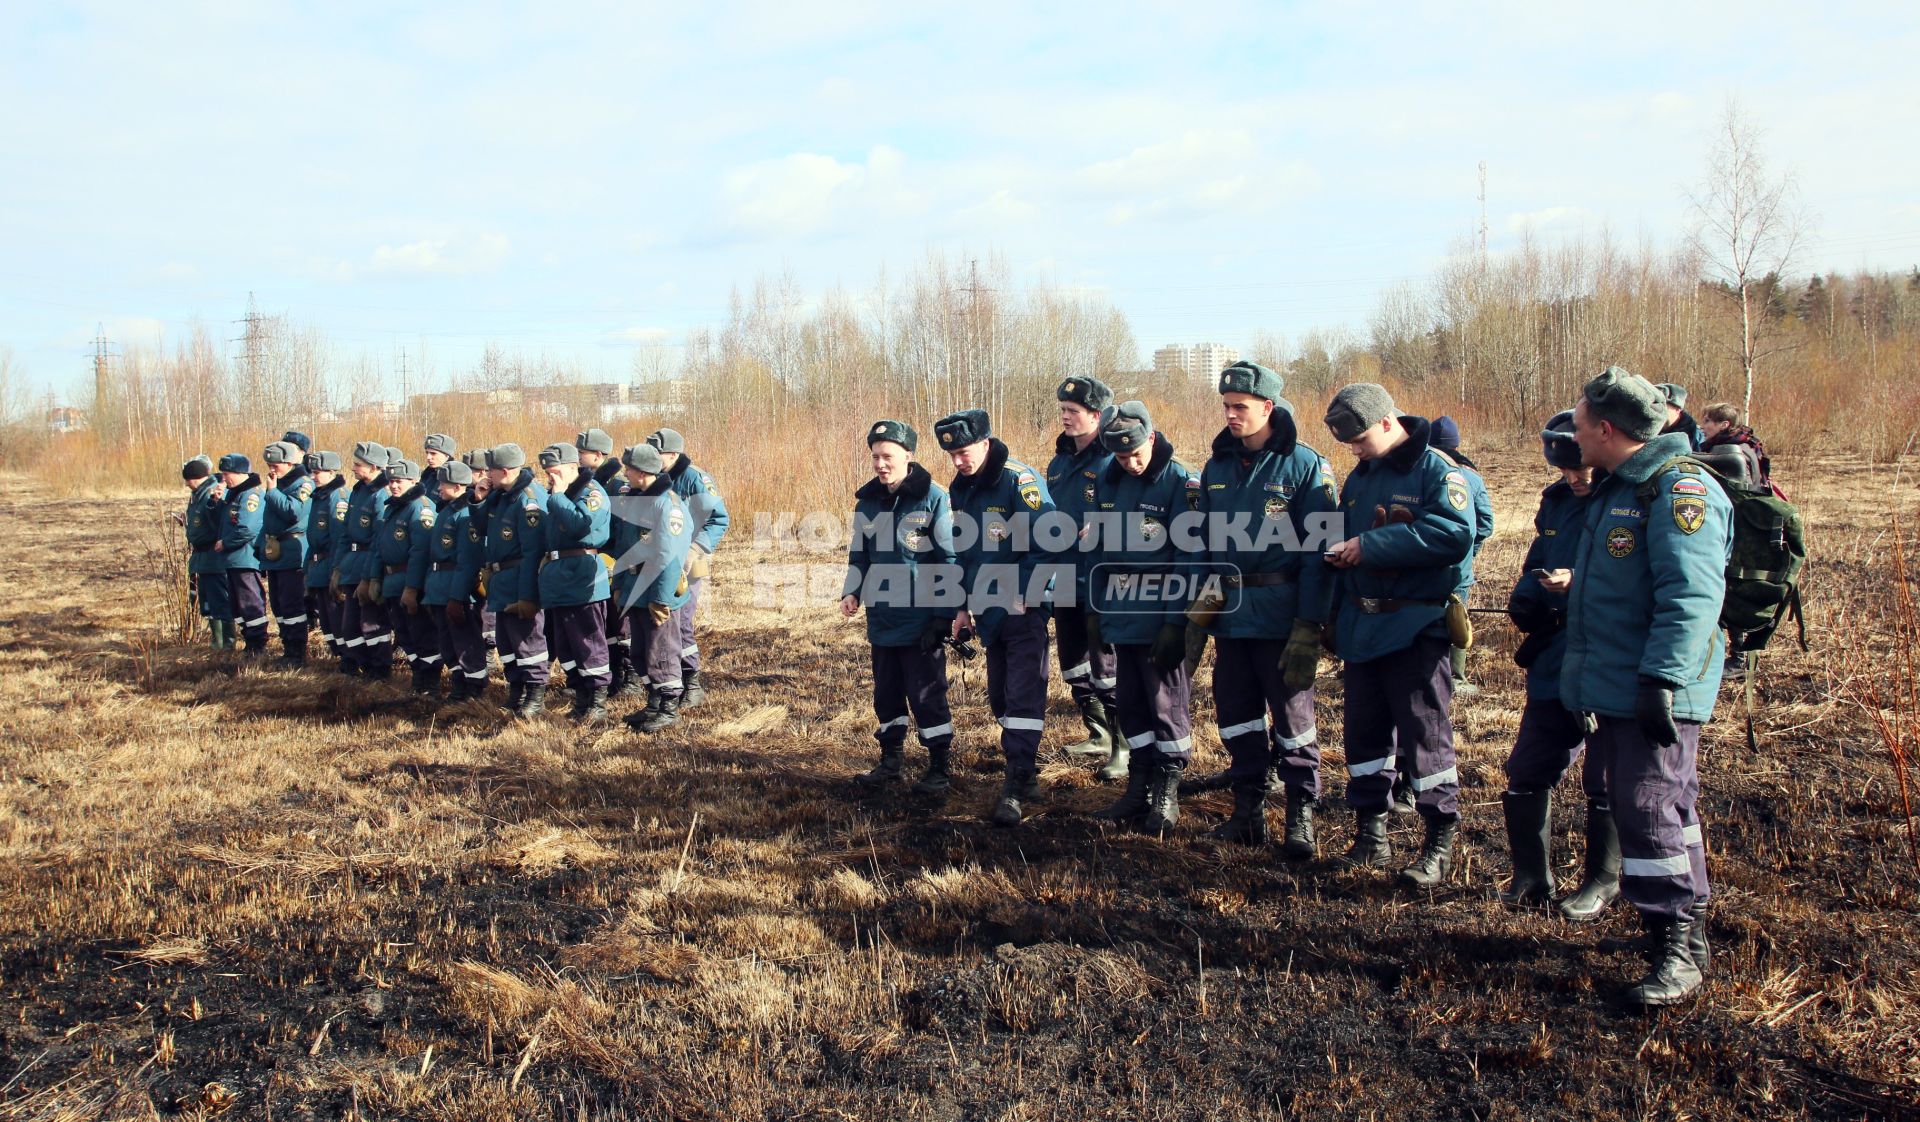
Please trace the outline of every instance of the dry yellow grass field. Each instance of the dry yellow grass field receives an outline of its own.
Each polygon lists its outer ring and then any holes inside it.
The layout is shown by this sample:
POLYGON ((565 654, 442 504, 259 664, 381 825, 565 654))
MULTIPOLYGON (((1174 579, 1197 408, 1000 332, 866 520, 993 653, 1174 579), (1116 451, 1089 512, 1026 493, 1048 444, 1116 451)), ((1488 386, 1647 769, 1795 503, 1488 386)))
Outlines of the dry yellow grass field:
MULTIPOLYGON (((980 663, 956 664, 957 784, 943 806, 858 794, 847 779, 873 756, 862 631, 832 611, 754 607, 748 534, 722 553, 703 626, 712 699, 665 734, 578 733, 558 715, 514 725, 486 706, 431 710, 393 687, 219 659, 169 634, 152 543, 178 498, 58 499, 31 477, 0 481, 0 1118, 677 1119, 1916 1118, 1920 1086, 1915 867, 1897 769, 1861 702, 1870 685, 1913 687, 1890 556, 1916 529, 1914 479, 1833 452, 1801 458, 1783 480, 1809 515, 1811 654, 1779 639, 1758 677, 1755 754, 1732 690, 1704 740, 1702 801, 1715 879, 1712 980, 1693 1006, 1647 1017, 1610 1000, 1639 964, 1594 944, 1638 927, 1623 905, 1597 931, 1501 910, 1492 898, 1506 867, 1497 797, 1522 695, 1511 635, 1492 627, 1470 663, 1485 692, 1457 708, 1466 822, 1456 868, 1441 892, 1409 895, 1381 876, 1210 843, 1200 836, 1229 809, 1225 793, 1189 801, 1177 836, 1159 841, 1104 830, 1086 816, 1112 795, 1056 750, 1079 726, 1057 679, 1043 754, 1050 794, 1028 825, 997 831, 979 821, 1000 783, 980 663)), ((1499 604, 1516 573, 1543 473, 1531 448, 1484 456, 1502 528, 1484 557, 1478 603, 1499 604)), ((1555 816, 1563 880, 1577 875, 1578 794, 1570 780, 1555 816)), ((1320 727, 1338 792, 1339 680, 1321 677, 1320 727)), ((1202 670, 1197 768, 1221 766, 1202 670)), ((1322 852, 1344 849, 1352 819, 1333 801, 1323 817, 1322 852)))

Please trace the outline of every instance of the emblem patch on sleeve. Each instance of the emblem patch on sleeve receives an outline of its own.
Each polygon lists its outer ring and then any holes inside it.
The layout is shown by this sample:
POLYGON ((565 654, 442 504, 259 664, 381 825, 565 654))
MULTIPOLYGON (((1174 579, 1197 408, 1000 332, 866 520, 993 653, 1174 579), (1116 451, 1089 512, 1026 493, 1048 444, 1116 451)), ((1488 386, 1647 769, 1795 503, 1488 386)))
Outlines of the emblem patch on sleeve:
POLYGON ((1672 518, 1677 528, 1685 535, 1691 535, 1697 532, 1704 524, 1706 504, 1704 499, 1692 497, 1677 497, 1672 500, 1672 518))
POLYGON ((1021 498, 1029 509, 1038 511, 1041 505, 1041 497, 1037 485, 1029 483, 1019 488, 1021 498))
POLYGON ((1635 535, 1631 527, 1617 526, 1608 531, 1606 545, 1609 554, 1616 558, 1624 558, 1634 551, 1636 544, 1635 535))
POLYGON ((250 494, 246 497, 245 508, 249 514, 259 509, 260 503, 258 496, 250 494))
POLYGON ((1466 480, 1459 472, 1450 472, 1446 477, 1446 492, 1449 505, 1457 511, 1466 511, 1471 503, 1470 494, 1466 480))

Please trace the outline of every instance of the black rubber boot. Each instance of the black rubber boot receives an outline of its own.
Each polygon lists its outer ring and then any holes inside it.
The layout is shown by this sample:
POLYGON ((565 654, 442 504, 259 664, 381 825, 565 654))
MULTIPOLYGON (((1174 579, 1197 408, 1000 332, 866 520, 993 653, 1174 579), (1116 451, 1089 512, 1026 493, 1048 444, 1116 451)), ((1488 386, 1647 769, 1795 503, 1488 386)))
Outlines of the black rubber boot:
POLYGON ((1649 972, 1623 994, 1627 1004, 1656 1007, 1678 1004, 1698 990, 1704 979, 1691 945, 1697 920, 1657 920, 1647 919, 1646 923, 1655 948, 1655 957, 1649 972))
POLYGON ((1413 863, 1402 869, 1399 875, 1402 882, 1416 887, 1433 888, 1443 881, 1450 866, 1453 845, 1459 822, 1458 815, 1445 817, 1434 815, 1425 818, 1426 831, 1421 851, 1413 863))
MULTIPOLYGON (((1658 959, 1659 947, 1655 934, 1649 930, 1630 938, 1609 937, 1598 941, 1597 949, 1610 953, 1632 952, 1652 964, 1658 959)), ((1688 947, 1696 965, 1703 977, 1709 973, 1711 964, 1711 952, 1707 942, 1707 926, 1702 905, 1696 901, 1694 917, 1689 928, 1688 947)))
POLYGON ((1103 782, 1110 782, 1129 777, 1131 773, 1130 762, 1132 751, 1116 730, 1110 730, 1113 749, 1107 761, 1096 773, 1096 777, 1103 782))
POLYGON ((989 821, 996 826, 1009 827, 1019 824, 1024 816, 1024 805, 1037 799, 1041 793, 1035 772, 1017 772, 1009 771, 1004 781, 1001 797, 989 815, 989 821))
POLYGON ((1304 788, 1288 787, 1286 791, 1286 811, 1283 855, 1293 860, 1313 860, 1317 855, 1314 821, 1316 801, 1304 788))
POLYGON ((682 695, 668 694, 655 689, 646 708, 627 718, 627 723, 638 731, 645 733, 653 733, 679 723, 678 711, 682 706, 682 695))
POLYGON ((646 691, 644 678, 634 672, 630 664, 623 661, 614 671, 614 679, 609 690, 609 699, 625 699, 644 696, 646 691))
POLYGON ((1585 874, 1581 884, 1573 895, 1563 898, 1558 905, 1561 916, 1574 923, 1590 923, 1600 918, 1619 895, 1622 860, 1617 828, 1607 802, 1589 801, 1586 832, 1585 874))
POLYGON ((1414 790, 1411 774, 1411 760, 1403 759, 1398 762, 1402 765, 1397 771, 1393 786, 1390 812, 1394 815, 1409 815, 1417 813, 1417 797, 1414 790))
POLYGON ((506 698, 501 707, 509 714, 515 714, 520 707, 526 688, 525 683, 513 683, 509 682, 506 698))
POLYGON ((301 668, 305 666, 307 658, 307 645, 303 642, 284 648, 281 661, 290 668, 301 668))
POLYGON ((438 666, 416 664, 412 667, 412 692, 418 696, 438 700, 440 671, 438 666))
POLYGON ((1343 859, 1347 865, 1359 867, 1384 867, 1391 860, 1392 850, 1387 834, 1387 811, 1360 812, 1356 815, 1355 838, 1343 859))
POLYGON ((590 685, 577 688, 575 692, 575 702, 569 714, 569 719, 575 723, 587 726, 597 725, 605 722, 607 718, 606 703, 608 692, 607 687, 590 685))
MULTIPOLYGON (((1090 694, 1076 701, 1089 736, 1085 740, 1065 746, 1062 750, 1070 755, 1111 756, 1116 753, 1116 745, 1124 749, 1124 744, 1116 740, 1111 727, 1112 723, 1104 705, 1097 696, 1090 694)), ((1124 774, 1124 764, 1122 771, 1116 774, 1124 774)))
POLYGON ((1137 827, 1148 809, 1148 790, 1152 774, 1151 753, 1133 754, 1130 762, 1127 787, 1117 799, 1106 807, 1093 813, 1092 817, 1098 820, 1137 827))
POLYGON ((1147 787, 1147 809, 1140 821, 1140 830, 1146 834, 1163 835, 1172 830, 1179 820, 1178 792, 1180 777, 1186 765, 1186 760, 1158 759, 1151 770, 1147 787))
POLYGON ((525 688, 519 705, 515 710, 515 716, 521 719, 531 719, 544 712, 544 701, 548 685, 529 683, 525 688))
POLYGON ((683 689, 678 699, 678 708, 690 708, 702 704, 708 696, 702 681, 701 670, 690 670, 683 675, 683 689))
POLYGON ((1509 886, 1499 894, 1501 902, 1509 908, 1526 908, 1546 906, 1554 903, 1555 887, 1549 859, 1552 794, 1551 790, 1531 792, 1506 791, 1501 797, 1513 871, 1509 886))
POLYGON ((905 769, 904 745, 882 746, 882 753, 879 763, 867 772, 855 777, 856 782, 866 787, 877 788, 894 784, 903 777, 905 769))
POLYGON ((1264 782, 1253 782, 1234 785, 1234 810, 1229 818, 1211 831, 1209 836, 1218 840, 1252 846, 1265 845, 1270 839, 1265 813, 1266 793, 1264 782))
POLYGON ((921 777, 910 789, 911 794, 924 797, 937 797, 946 795, 951 789, 950 766, 950 744, 928 745, 929 760, 927 768, 921 777))
POLYGON ((475 682, 463 673, 456 670, 452 676, 451 685, 445 702, 450 705, 462 703, 476 696, 473 686, 475 682))

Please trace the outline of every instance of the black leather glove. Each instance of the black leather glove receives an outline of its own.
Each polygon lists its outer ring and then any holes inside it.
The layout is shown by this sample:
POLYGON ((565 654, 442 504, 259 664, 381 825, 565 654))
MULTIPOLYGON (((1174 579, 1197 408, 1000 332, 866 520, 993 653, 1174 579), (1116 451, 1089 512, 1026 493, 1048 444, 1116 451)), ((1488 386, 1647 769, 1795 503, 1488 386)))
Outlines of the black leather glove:
POLYGON ((930 621, 919 637, 918 644, 921 653, 931 653, 937 651, 950 633, 952 623, 951 619, 936 619, 930 621))
POLYGON ((1654 745, 1673 745, 1679 742, 1679 733, 1672 714, 1673 687, 1663 680, 1643 675, 1639 677, 1635 706, 1635 721, 1643 736, 1654 745))
POLYGON ((1513 654, 1513 660, 1517 666, 1523 669, 1529 669, 1539 658, 1551 644, 1557 631, 1547 630, 1528 633, 1513 654))
POLYGON ((1161 627, 1152 645, 1150 657, 1156 669, 1162 673, 1168 673, 1185 660, 1187 652, 1186 637, 1186 627, 1181 623, 1168 623, 1161 627))

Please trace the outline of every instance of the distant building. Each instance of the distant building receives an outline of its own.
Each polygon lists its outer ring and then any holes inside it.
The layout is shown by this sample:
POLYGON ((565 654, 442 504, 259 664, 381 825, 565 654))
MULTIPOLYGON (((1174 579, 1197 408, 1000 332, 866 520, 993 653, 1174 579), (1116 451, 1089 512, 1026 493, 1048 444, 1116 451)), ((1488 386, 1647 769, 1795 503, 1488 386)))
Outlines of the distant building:
POLYGON ((1192 379, 1211 385, 1220 371, 1239 360, 1240 355, 1237 349, 1214 343, 1201 343, 1192 345, 1170 344, 1154 351, 1154 372, 1163 379, 1192 379))
POLYGON ((47 432, 58 434, 77 432, 87 429, 87 419, 83 410, 68 406, 61 406, 48 409, 46 415, 47 432))

